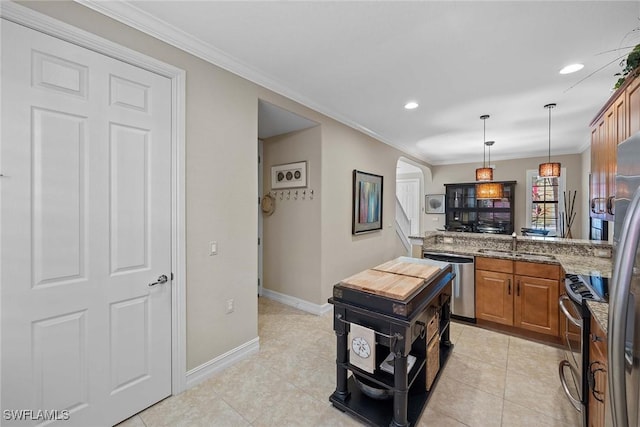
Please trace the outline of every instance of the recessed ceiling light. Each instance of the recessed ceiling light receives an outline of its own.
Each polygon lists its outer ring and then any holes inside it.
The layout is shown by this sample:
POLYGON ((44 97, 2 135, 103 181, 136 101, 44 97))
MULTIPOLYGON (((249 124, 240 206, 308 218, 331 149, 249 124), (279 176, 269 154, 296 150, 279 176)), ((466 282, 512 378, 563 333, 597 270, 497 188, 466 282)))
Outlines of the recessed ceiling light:
POLYGON ((420 105, 416 102, 412 101, 405 104, 404 108, 410 110, 415 109, 420 105))
POLYGON ((568 74, 576 72, 584 68, 584 64, 575 63, 577 64, 572 64, 568 65, 561 69, 559 73, 562 74, 568 74))

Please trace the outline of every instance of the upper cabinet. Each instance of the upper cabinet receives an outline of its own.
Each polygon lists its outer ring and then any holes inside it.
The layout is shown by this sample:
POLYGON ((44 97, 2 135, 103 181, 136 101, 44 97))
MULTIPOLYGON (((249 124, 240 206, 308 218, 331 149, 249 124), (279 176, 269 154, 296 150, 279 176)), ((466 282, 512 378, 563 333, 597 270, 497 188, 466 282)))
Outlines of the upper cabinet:
POLYGON ((625 84, 616 91, 591 123, 591 165, 590 188, 590 217, 612 221, 615 211, 614 206, 617 144, 640 130, 640 78, 637 71, 634 76, 630 74, 625 84))

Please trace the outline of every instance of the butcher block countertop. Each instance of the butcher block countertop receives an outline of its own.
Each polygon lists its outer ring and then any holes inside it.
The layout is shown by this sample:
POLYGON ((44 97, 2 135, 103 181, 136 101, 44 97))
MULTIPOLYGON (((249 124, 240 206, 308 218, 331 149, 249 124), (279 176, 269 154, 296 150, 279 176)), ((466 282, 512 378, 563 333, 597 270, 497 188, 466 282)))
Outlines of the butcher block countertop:
POLYGON ((341 285, 361 291, 394 299, 404 301, 426 283, 427 283, 441 271, 442 267, 428 261, 409 257, 399 257, 399 258, 386 262, 373 268, 362 271, 341 281, 341 285))

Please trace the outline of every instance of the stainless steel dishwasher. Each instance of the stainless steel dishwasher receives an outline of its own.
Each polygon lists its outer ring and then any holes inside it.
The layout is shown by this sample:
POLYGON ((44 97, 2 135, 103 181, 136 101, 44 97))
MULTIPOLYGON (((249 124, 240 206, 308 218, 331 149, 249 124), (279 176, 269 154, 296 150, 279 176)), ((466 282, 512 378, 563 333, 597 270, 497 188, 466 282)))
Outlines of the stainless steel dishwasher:
POLYGON ((423 258, 446 262, 451 264, 456 276, 453 280, 452 287, 451 316, 454 318, 475 322, 475 281, 474 258, 453 254, 429 252, 423 252, 423 258))

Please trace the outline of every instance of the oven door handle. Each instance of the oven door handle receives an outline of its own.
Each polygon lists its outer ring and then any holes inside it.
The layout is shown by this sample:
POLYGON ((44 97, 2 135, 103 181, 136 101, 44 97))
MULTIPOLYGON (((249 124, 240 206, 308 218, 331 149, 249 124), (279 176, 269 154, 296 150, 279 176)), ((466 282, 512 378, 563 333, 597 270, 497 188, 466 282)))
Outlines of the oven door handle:
POLYGON ((574 397, 568 387, 565 376, 564 372, 564 368, 568 367, 572 370, 574 369, 572 365, 566 360, 562 360, 559 365, 559 375, 561 383, 565 393, 569 399, 572 405, 577 411, 582 412, 582 402, 574 397))
POLYGON ((565 301, 570 301, 573 305, 573 303, 570 298, 566 295, 561 295, 559 299, 559 306, 561 310, 568 320, 578 328, 582 328, 581 321, 572 316, 568 310, 565 305, 565 301))

